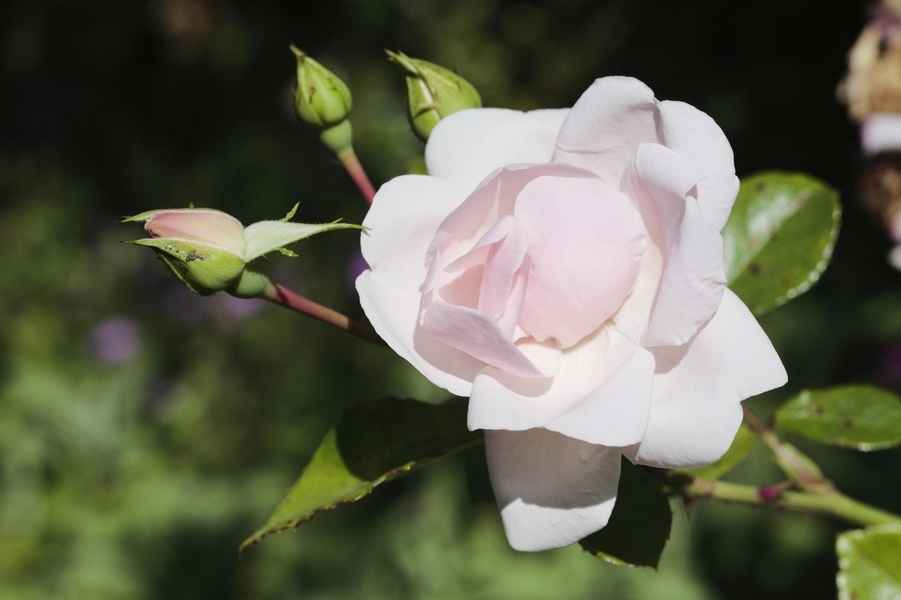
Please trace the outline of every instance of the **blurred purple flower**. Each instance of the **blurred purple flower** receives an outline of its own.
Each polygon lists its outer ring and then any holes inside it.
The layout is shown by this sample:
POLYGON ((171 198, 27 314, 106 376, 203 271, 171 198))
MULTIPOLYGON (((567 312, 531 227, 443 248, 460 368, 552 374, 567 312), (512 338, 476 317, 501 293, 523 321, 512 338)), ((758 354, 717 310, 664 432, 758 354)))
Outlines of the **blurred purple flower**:
POLYGON ((109 364, 119 364, 126 361, 134 356, 141 346, 141 334, 136 324, 131 319, 121 316, 112 316, 102 321, 92 329, 90 336, 92 351, 98 359, 109 364))

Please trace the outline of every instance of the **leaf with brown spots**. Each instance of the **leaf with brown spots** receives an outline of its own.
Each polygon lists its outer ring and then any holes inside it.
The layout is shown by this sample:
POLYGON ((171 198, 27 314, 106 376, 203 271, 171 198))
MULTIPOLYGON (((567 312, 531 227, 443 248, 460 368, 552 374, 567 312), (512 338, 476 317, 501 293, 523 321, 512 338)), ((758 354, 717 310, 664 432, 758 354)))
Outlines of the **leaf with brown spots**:
POLYGON ((817 281, 830 260, 839 227, 840 211, 837 192, 816 179, 802 174, 775 172, 766 172, 744 179, 729 219, 723 229, 724 253, 728 285, 755 314, 759 315, 801 294, 817 281))
POLYGON ((875 450, 901 445, 901 398, 886 390, 866 385, 852 385, 812 391, 806 390, 792 398, 776 411, 774 424, 817 442, 864 451, 875 450))

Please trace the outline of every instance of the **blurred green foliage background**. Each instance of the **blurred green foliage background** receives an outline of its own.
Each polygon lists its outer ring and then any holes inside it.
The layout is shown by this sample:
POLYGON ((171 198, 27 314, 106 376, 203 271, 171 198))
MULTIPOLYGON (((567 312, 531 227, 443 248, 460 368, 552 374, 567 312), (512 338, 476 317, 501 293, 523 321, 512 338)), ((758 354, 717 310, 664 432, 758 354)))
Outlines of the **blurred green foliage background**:
MULTIPOLYGON (((637 75, 662 98, 685 100, 712 114, 733 142, 739 175, 770 168, 807 171, 843 191, 846 218, 833 265, 814 292, 763 319, 790 371, 790 387, 753 403, 762 413, 799 388, 863 380, 901 389, 901 275, 884 264, 888 239, 856 203, 855 179, 861 166, 854 129, 833 97, 848 50, 866 16, 859 1, 767 0, 754 3, 557 0, 344 0, 295 2, 216 0, 83 1, 11 0, 0 5, 0 584, 1 598, 386 598, 826 598, 834 595, 833 536, 842 526, 826 519, 715 505, 692 506, 689 520, 681 512, 659 571, 616 569, 572 548, 532 556, 508 550, 493 505, 469 505, 464 465, 480 459, 478 450, 384 487, 363 502, 318 517, 295 533, 276 536, 238 557, 237 545, 266 519, 345 405, 389 394, 438 401, 445 396, 390 353, 279 309, 221 296, 203 299, 186 292, 147 251, 120 244, 143 233, 117 219, 152 208, 212 205, 248 222, 281 216, 299 201, 298 221, 362 220, 365 208, 345 174, 291 114, 292 42, 346 78, 354 93, 357 152, 376 184, 405 171, 423 151, 404 120, 402 76, 382 56, 386 47, 456 69, 476 85, 487 105, 527 109, 570 105, 596 76, 637 75)), ((278 281, 362 319, 352 286, 357 236, 340 231, 302 243, 300 259, 267 258, 278 281)), ((898 450, 862 455, 805 446, 845 491, 890 510, 901 510, 898 450)), ((778 476, 762 450, 734 478, 772 484, 778 476)))

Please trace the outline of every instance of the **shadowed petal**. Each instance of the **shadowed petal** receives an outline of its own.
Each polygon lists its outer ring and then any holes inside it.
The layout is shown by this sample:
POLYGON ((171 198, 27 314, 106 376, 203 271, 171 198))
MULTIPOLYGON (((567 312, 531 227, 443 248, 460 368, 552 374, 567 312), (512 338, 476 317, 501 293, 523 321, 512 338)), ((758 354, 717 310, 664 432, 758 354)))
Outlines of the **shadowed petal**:
POLYGON ((620 453, 618 449, 588 444, 541 428, 521 432, 486 431, 485 440, 490 477, 509 542, 513 548, 523 551, 538 551, 569 545, 605 526, 615 503, 620 470, 620 453))

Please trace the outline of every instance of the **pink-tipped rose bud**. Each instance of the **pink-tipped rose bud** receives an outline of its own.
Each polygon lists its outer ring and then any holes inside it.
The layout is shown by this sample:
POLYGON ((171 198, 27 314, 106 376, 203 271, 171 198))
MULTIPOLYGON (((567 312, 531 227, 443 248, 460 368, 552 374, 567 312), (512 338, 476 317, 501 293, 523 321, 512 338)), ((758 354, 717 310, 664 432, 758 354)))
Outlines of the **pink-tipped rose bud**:
POLYGON ((336 222, 321 224, 294 223, 290 221, 296 210, 296 205, 283 219, 257 222, 245 227, 234 217, 218 210, 202 208, 152 210, 124 219, 125 222, 142 222, 150 238, 131 242, 152 248, 182 283, 196 293, 207 296, 222 290, 240 297, 262 297, 272 285, 266 276, 244 268, 247 264, 275 250, 290 256, 297 256, 285 247, 315 234, 338 229, 362 229, 359 225, 336 222))
POLYGON ((244 227, 238 220, 224 212, 211 209, 173 209, 149 211, 124 220, 131 222, 142 222, 150 238, 134 241, 135 244, 151 247, 182 283, 197 294, 208 295, 228 288, 238 279, 245 267, 244 251, 245 247, 244 227))

